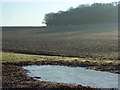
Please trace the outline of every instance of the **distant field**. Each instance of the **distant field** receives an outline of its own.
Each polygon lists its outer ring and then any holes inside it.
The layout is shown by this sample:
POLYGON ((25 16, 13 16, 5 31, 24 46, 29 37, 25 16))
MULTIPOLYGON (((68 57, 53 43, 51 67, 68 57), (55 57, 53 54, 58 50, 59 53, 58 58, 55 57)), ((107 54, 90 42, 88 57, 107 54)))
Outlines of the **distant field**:
POLYGON ((49 55, 53 55, 68 56, 88 58, 101 59, 114 59, 114 60, 118 59, 118 33, 117 24, 87 24, 89 25, 84 25, 64 26, 60 26, 42 27, 4 27, 2 28, 3 38, 3 51, 9 52, 26 53, 32 54, 49 55))

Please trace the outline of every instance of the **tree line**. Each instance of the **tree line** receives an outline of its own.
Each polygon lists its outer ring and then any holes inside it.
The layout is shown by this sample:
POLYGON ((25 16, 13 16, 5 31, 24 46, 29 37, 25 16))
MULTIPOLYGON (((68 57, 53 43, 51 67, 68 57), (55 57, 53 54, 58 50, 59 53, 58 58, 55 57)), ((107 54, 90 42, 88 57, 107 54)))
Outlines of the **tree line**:
POLYGON ((50 12, 52 13, 45 14, 44 18, 44 22, 47 26, 58 25, 75 25, 86 24, 101 23, 114 23, 118 21, 118 7, 119 3, 117 2, 113 2, 111 3, 95 3, 91 5, 79 5, 79 6, 75 8, 71 7, 66 11, 59 11, 56 13, 50 12))

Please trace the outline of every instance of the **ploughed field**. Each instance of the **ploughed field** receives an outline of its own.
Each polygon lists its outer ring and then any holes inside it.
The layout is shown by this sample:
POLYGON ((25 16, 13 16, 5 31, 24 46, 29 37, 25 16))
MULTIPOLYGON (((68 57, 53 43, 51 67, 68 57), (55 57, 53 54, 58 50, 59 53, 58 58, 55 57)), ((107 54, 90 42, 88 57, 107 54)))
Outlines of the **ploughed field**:
POLYGON ((68 56, 85 58, 102 59, 118 60, 118 33, 117 24, 113 23, 111 24, 94 24, 78 25, 70 26, 72 25, 64 26, 59 26, 39 27, 4 27, 2 28, 3 40, 2 39, 3 43, 3 51, 8 52, 23 53, 30 54, 47 55, 51 55, 56 56, 54 55, 63 56, 68 56))
POLYGON ((63 83, 48 82, 40 80, 40 81, 34 79, 34 78, 30 77, 27 75, 28 71, 22 68, 23 66, 32 65, 60 65, 76 67, 84 67, 90 69, 98 70, 102 71, 106 71, 119 74, 119 68, 120 62, 118 56, 118 31, 117 24, 113 23, 111 24, 96 24, 76 25, 72 26, 72 25, 64 26, 60 26, 38 27, 2 27, 2 48, 3 52, 1 53, 0 54, 2 54, 2 70, 3 75, 2 78, 2 82, 3 88, 34 88, 57 88, 55 89, 60 88, 72 88, 90 90, 98 90, 98 88, 91 87, 82 85, 67 84, 63 83), (35 55, 29 55, 31 54, 37 54, 35 55), (20 53, 22 54, 17 54, 20 53))

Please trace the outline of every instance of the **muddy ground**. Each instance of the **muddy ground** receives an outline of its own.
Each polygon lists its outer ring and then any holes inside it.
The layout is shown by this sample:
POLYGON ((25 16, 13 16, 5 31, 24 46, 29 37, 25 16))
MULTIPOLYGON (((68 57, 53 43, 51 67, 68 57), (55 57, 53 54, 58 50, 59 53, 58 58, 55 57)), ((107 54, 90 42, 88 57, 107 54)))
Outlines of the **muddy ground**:
POLYGON ((98 90, 100 89, 90 87, 86 87, 79 85, 74 85, 68 84, 48 82, 34 80, 33 78, 27 76, 26 74, 28 71, 20 67, 21 66, 6 64, 7 65, 3 64, 2 67, 3 71, 2 80, 3 78, 2 82, 3 90, 8 90, 13 88, 13 89, 17 88, 15 89, 19 88, 23 88, 39 90, 43 89, 44 90, 74 90, 72 89, 77 90, 98 90))
POLYGON ((29 61, 15 62, 3 62, 4 65, 8 64, 13 65, 21 66, 34 65, 61 65, 75 67, 86 67, 87 69, 91 69, 101 71, 108 71, 108 72, 120 74, 120 66, 119 68, 120 64, 118 63, 119 64, 107 63, 101 63, 103 64, 100 63, 87 61, 83 62, 79 62, 78 60, 70 61, 66 61, 62 60, 56 61, 47 60, 47 61, 42 60, 40 61, 34 61, 36 62, 29 61))
MULTIPOLYGON (((33 90, 33 89, 38 90, 102 90, 94 87, 89 87, 88 85, 88 87, 80 85, 67 84, 59 83, 47 82, 34 80, 33 78, 27 76, 27 74, 25 73, 29 72, 21 67, 23 66, 28 65, 34 65, 32 64, 41 65, 48 65, 46 64, 52 65, 50 64, 55 65, 59 65, 74 66, 78 66, 94 69, 103 71, 107 71, 116 73, 120 73, 118 71, 118 66, 114 66, 114 68, 110 68, 110 65, 112 64, 104 65, 97 65, 97 63, 83 62, 85 63, 79 63, 76 61, 72 62, 58 61, 52 61, 52 62, 48 60, 48 61, 31 62, 27 61, 29 62, 17 62, 19 63, 15 62, 10 62, 2 63, 2 82, 3 90, 9 90, 13 89, 17 90, 14 88, 25 88, 29 89, 31 88, 33 90)), ((110 89, 108 90, 112 90, 114 89, 110 89)))

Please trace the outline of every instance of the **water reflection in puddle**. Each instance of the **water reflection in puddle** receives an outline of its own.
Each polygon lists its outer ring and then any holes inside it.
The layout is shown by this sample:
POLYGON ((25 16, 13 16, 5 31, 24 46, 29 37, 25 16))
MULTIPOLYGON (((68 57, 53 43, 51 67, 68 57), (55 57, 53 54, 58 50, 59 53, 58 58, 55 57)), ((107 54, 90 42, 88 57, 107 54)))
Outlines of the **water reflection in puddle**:
POLYGON ((80 67, 69 67, 65 66, 53 65, 33 65, 29 66, 25 66, 22 68, 29 70, 28 75, 28 76, 33 77, 38 80, 45 81, 58 82, 65 83, 80 84, 84 86, 91 86, 101 88, 118 88, 118 74, 111 73, 107 72, 95 71, 96 70, 87 69, 80 67))

